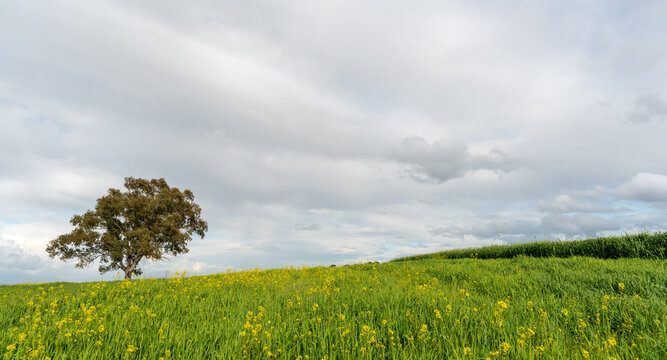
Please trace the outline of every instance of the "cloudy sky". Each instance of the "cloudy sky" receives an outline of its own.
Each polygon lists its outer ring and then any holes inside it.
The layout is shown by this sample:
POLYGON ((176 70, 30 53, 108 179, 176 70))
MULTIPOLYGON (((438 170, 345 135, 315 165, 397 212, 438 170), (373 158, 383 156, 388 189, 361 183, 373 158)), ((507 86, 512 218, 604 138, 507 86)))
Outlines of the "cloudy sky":
POLYGON ((193 239, 190 253, 158 263, 144 262, 148 274, 160 276, 177 270, 204 273, 238 269, 380 261, 416 253, 489 244, 663 230, 667 228, 667 49, 664 1, 515 1, 512 6, 494 1, 280 1, 24 1, 0 0, 0 283, 112 279, 115 274, 99 275, 96 266, 83 270, 45 255, 46 242, 72 229, 68 219, 91 208, 109 187, 122 188, 123 177, 165 178, 171 186, 192 189, 210 229, 205 239, 193 239))

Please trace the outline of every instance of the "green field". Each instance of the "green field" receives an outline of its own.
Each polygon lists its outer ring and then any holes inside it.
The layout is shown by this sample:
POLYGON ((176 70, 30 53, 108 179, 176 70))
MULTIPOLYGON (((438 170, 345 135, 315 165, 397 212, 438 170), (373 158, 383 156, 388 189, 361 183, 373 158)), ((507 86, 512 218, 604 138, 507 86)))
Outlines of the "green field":
POLYGON ((393 260, 397 261, 432 259, 448 259, 471 258, 488 259, 511 258, 521 255, 536 257, 558 257, 562 258, 576 256, 592 257, 606 259, 629 258, 662 259, 667 259, 667 232, 661 233, 646 233, 628 234, 621 236, 613 236, 571 241, 547 241, 487 246, 479 248, 457 249, 433 253, 412 256, 393 260))
POLYGON ((520 256, 507 259, 423 259, 347 266, 245 271, 203 276, 88 283, 62 283, 0 286, 0 359, 310 359, 534 359, 583 359, 667 359, 667 269, 665 259, 598 259, 589 257, 535 258, 520 256))

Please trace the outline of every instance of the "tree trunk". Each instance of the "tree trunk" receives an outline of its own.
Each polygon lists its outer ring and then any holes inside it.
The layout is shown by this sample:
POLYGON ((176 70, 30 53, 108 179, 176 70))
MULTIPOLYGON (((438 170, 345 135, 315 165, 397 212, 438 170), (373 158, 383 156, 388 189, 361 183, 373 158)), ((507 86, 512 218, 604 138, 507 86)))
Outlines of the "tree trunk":
POLYGON ((123 269, 125 273, 125 279, 131 279, 131 277, 134 272, 134 271, 141 260, 143 256, 139 256, 135 261, 131 263, 130 264, 128 260, 128 265, 123 269))

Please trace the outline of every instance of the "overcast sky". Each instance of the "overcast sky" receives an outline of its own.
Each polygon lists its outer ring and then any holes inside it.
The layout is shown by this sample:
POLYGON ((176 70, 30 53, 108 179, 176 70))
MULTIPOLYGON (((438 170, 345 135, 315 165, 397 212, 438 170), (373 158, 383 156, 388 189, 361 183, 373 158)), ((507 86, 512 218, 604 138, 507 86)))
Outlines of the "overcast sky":
POLYGON ((667 41, 667 1, 648 1, 493 1, 175 1, 0 1, 0 283, 107 280, 116 274, 99 275, 96 265, 83 270, 45 255, 46 242, 72 230, 69 219, 90 209, 109 187, 122 188, 123 177, 165 178, 171 186, 192 190, 210 229, 205 238, 192 240, 190 253, 158 263, 143 262, 149 276, 184 270, 203 274, 233 269, 352 263, 455 248, 548 239, 564 239, 667 229, 667 41))

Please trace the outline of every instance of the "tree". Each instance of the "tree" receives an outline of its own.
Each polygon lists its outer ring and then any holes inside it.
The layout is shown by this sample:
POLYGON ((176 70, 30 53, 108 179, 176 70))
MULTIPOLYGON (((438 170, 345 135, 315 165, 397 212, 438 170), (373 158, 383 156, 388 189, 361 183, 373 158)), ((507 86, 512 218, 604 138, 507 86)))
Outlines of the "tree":
POLYGON ((94 211, 89 210, 82 215, 74 215, 69 222, 76 227, 71 233, 62 235, 48 243, 46 251, 52 258, 57 256, 64 261, 77 258, 76 268, 84 268, 99 259, 99 270, 101 274, 115 270, 123 270, 126 279, 130 279, 133 274, 141 275, 142 271, 138 266, 143 259, 160 260, 165 254, 176 255, 188 252, 187 244, 192 240, 192 234, 196 232, 202 239, 208 229, 208 224, 200 218, 201 208, 194 201, 194 194, 189 190, 181 191, 177 188, 170 187, 163 178, 149 180, 127 177, 124 184, 126 192, 110 188, 105 196, 98 199, 94 211))

